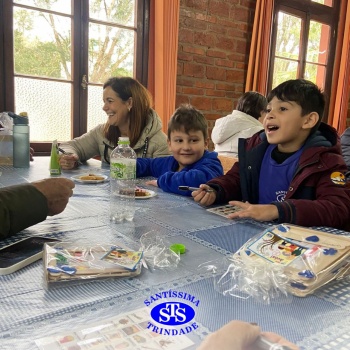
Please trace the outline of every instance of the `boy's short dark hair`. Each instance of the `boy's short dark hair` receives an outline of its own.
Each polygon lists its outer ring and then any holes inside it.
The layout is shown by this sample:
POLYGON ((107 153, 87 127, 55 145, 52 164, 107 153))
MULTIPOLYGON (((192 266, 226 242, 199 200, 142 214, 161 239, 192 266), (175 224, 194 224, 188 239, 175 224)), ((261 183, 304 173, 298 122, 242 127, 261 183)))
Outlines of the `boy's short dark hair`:
POLYGON ((196 131, 200 131, 203 133, 204 139, 208 139, 208 124, 206 119, 202 113, 191 105, 189 104, 181 104, 175 111, 170 120, 168 124, 168 130, 167 134, 170 141, 170 136, 172 131, 178 131, 183 129, 188 134, 191 130, 196 131))
POLYGON ((312 82, 304 79, 297 79, 293 80, 289 80, 282 83, 272 90, 267 96, 268 103, 275 97, 282 101, 291 101, 295 102, 301 106, 302 110, 302 116, 303 116, 312 112, 317 112, 319 116, 319 119, 316 125, 312 128, 311 133, 317 130, 321 122, 324 113, 325 103, 325 99, 324 95, 318 86, 312 82))
POLYGON ((255 118, 255 119, 259 119, 261 116, 261 112, 266 110, 267 102, 267 101, 266 97, 259 93, 254 91, 250 91, 245 93, 239 98, 236 108, 236 110, 243 112, 255 118))

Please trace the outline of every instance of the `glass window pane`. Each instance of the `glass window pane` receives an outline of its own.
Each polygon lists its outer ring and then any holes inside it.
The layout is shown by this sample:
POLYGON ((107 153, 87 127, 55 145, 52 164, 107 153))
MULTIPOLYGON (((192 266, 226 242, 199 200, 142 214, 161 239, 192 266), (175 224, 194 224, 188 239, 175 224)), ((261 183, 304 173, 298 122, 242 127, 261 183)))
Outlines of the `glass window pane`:
POLYGON ((71 139, 71 102, 71 83, 59 82, 53 82, 35 79, 22 78, 18 77, 15 80, 15 104, 17 113, 24 111, 28 112, 30 128, 30 142, 42 142, 47 141, 51 142, 56 139, 62 141, 71 139))
POLYGON ((15 0, 14 3, 17 4, 25 5, 43 9, 51 10, 52 11, 59 12, 67 14, 71 14, 72 12, 71 5, 71 1, 65 0, 50 0, 42 1, 38 2, 37 0, 15 0))
POLYGON ((325 64, 327 63, 328 53, 327 49, 329 45, 330 31, 330 26, 314 21, 310 21, 309 38, 307 46, 307 52, 306 61, 311 62, 325 64))
POLYGON ((71 79, 71 39, 70 35, 71 31, 71 19, 69 18, 37 11, 31 11, 26 9, 14 8, 14 53, 15 73, 36 76, 48 77, 52 78, 71 79))
POLYGON ((297 79, 298 62, 288 60, 284 59, 275 58, 272 88, 273 88, 285 81, 291 79, 297 79))
POLYGON ((89 15, 91 19, 96 19, 100 21, 104 21, 118 24, 128 26, 135 26, 135 0, 118 0, 120 1, 112 0, 106 0, 104 1, 90 1, 89 6, 89 15))
POLYGON ((89 28, 89 82, 98 83, 104 83, 109 77, 118 75, 121 76, 133 76, 135 38, 135 34, 134 30, 130 30, 114 27, 90 23, 89 28))
POLYGON ((331 7, 333 7, 333 0, 312 0, 310 1, 325 5, 331 7))
POLYGON ((91 130, 91 129, 99 124, 105 123, 107 119, 107 117, 105 113, 102 109, 103 105, 103 90, 102 86, 93 86, 89 85, 88 88, 88 121, 87 130, 91 130))
POLYGON ((293 59, 299 59, 299 53, 301 30, 301 18, 294 16, 282 12, 278 12, 278 23, 277 30, 276 47, 275 56, 288 58, 293 59))
POLYGON ((305 73, 304 77, 309 80, 313 82, 317 85, 322 89, 324 90, 325 85, 326 71, 326 67, 321 65, 307 63, 305 66, 305 73))

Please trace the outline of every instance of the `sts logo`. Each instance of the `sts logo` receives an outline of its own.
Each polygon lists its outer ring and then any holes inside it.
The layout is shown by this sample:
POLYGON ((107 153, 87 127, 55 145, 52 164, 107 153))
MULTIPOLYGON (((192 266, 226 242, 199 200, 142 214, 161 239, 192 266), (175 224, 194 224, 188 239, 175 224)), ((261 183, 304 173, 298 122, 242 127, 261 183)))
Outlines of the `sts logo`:
POLYGON ((199 300, 187 293, 170 290, 163 292, 157 293, 144 301, 146 306, 150 306, 152 303, 162 299, 176 298, 176 301, 167 301, 159 303, 152 308, 150 314, 154 322, 148 322, 147 328, 159 334, 168 335, 181 335, 186 334, 198 328, 198 326, 195 322, 191 322, 195 316, 195 309, 190 304, 192 304, 197 308, 199 304, 199 300), (191 303, 188 304, 181 301, 184 300, 191 303), (177 299, 183 299, 180 301, 177 299))
POLYGON ((154 307, 151 312, 151 316, 153 320, 164 325, 169 325, 173 326, 180 325, 190 322, 194 318, 195 314, 194 310, 191 306, 184 303, 178 302, 164 302, 154 307))

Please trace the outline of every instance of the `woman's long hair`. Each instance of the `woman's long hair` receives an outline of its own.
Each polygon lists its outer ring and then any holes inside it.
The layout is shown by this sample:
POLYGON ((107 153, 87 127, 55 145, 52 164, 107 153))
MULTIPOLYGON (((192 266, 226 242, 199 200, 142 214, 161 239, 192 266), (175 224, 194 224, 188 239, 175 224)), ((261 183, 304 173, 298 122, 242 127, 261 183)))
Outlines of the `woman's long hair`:
MULTIPOLYGON (((130 140, 130 146, 134 147, 141 135, 147 123, 147 119, 151 112, 152 100, 150 93, 146 88, 135 79, 128 77, 113 77, 104 82, 103 89, 110 86, 117 95, 125 102, 131 97, 132 99, 132 107, 129 113, 129 119, 130 119, 128 135, 130 140)), ((117 145, 120 135, 121 137, 119 128, 106 122, 104 129, 104 136, 115 146, 117 145)))

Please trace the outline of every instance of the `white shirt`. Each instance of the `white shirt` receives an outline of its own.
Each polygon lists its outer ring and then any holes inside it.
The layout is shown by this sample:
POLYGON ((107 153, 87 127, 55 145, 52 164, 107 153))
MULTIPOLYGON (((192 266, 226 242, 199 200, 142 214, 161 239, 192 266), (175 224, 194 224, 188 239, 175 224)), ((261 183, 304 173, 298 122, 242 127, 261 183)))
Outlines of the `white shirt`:
POLYGON ((215 146, 215 150, 218 154, 222 154, 229 155, 233 157, 238 157, 238 138, 248 138, 257 132, 263 130, 263 125, 257 120, 253 117, 243 112, 237 110, 233 110, 232 114, 223 117, 216 120, 215 125, 212 131, 211 138, 215 146))

